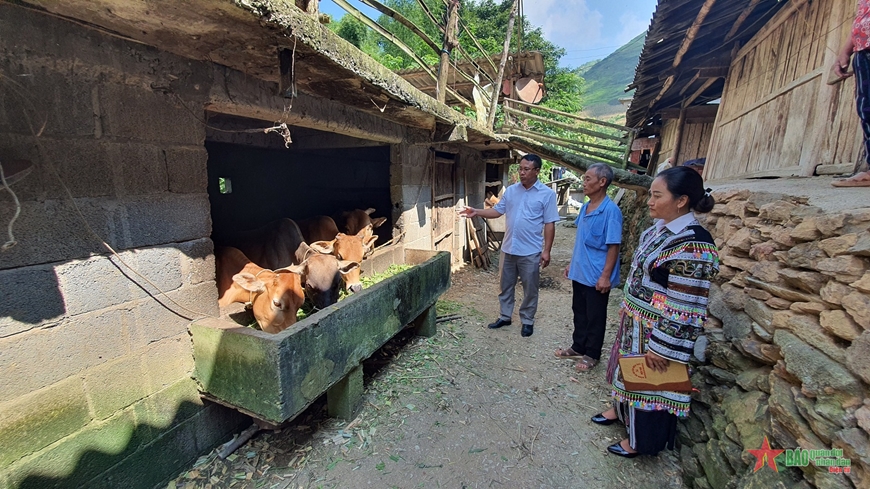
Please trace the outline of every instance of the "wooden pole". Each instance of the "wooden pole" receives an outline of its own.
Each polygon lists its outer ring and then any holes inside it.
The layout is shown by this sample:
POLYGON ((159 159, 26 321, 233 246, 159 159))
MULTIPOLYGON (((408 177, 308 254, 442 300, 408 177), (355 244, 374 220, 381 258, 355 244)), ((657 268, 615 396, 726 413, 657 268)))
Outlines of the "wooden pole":
POLYGON ((681 146, 681 139, 682 139, 685 122, 686 107, 681 107, 676 127, 674 144, 672 152, 672 166, 676 167, 680 165, 678 159, 681 146))
POLYGON ((448 6, 446 28, 444 36, 443 46, 440 55, 440 60, 436 85, 436 99, 441 103, 445 103, 446 98, 448 75, 450 61, 449 59, 452 49, 456 47, 457 43, 458 13, 459 9, 459 0, 451 0, 448 6))
POLYGON ((501 86, 503 81, 505 68, 509 52, 511 36, 518 7, 519 0, 514 0, 508 22, 506 36, 497 76, 493 88, 493 92, 491 100, 490 109, 488 116, 487 128, 491 129, 493 128, 499 93, 501 92, 501 86))

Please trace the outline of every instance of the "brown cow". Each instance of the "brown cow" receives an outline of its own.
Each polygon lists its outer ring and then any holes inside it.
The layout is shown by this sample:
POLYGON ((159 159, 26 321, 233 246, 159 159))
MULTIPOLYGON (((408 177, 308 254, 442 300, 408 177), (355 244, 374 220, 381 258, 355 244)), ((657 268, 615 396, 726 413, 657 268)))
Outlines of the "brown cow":
POLYGON ((255 263, 266 268, 273 269, 285 268, 294 265, 298 265, 305 291, 315 308, 322 309, 337 302, 342 284, 342 275, 349 273, 359 267, 359 262, 338 259, 332 255, 330 250, 316 244, 307 245, 297 225, 292 219, 282 218, 257 229, 240 233, 233 243, 255 263))
POLYGON ((373 229, 380 227, 387 219, 386 217, 372 218, 369 216, 376 210, 373 208, 369 208, 365 210, 357 209, 350 211, 344 211, 337 215, 335 221, 340 231, 350 235, 354 235, 358 233, 368 225, 371 225, 373 229))
POLYGON ((238 248, 226 247, 218 247, 215 251, 218 289, 220 307, 226 307, 235 302, 250 304, 255 318, 263 331, 270 333, 279 333, 297 321, 297 312, 304 300, 304 295, 299 270, 291 266, 284 269, 270 270, 260 267, 253 263, 238 248))
MULTIPOLYGON (((373 252, 374 242, 378 237, 372 234, 372 229, 370 225, 365 227, 355 235, 350 235, 339 233, 333 219, 327 216, 316 216, 299 222, 299 226, 302 231, 305 241, 325 251, 329 251, 340 260, 346 260, 359 263, 373 252)), ((359 268, 341 276, 345 282, 347 290, 353 293, 361 291, 362 287, 359 268)))

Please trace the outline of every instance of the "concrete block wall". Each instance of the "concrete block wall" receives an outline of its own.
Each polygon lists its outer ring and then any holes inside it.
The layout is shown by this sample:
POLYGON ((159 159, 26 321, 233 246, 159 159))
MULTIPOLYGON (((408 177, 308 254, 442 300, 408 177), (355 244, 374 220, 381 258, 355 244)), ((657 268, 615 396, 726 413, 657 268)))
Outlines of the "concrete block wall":
MULTIPOLYGON (((189 375, 193 361, 185 316, 217 315, 209 203, 207 198, 205 132, 189 109, 203 106, 212 68, 7 3, 0 5, 0 86, 0 163, 19 158, 34 163, 33 172, 13 187, 21 202, 21 214, 13 229, 19 244, 0 255, 0 413, 0 487, 154 487, 250 421, 236 412, 202 402, 189 375), (122 265, 121 259, 147 277, 154 285, 144 282, 122 265), (110 255, 98 240, 103 239, 119 252, 120 258, 110 255), (155 285, 178 305, 165 298, 154 300, 155 285), (173 86, 168 92, 151 88, 173 86)), ((16 209, 8 192, 0 192, 0 220, 4 228, 16 209)))
POLYGON ((433 156, 427 147, 404 144, 398 144, 391 147, 391 194, 394 207, 394 219, 397 229, 393 233, 404 232, 403 243, 405 248, 418 249, 431 249, 432 215, 431 165, 433 156))

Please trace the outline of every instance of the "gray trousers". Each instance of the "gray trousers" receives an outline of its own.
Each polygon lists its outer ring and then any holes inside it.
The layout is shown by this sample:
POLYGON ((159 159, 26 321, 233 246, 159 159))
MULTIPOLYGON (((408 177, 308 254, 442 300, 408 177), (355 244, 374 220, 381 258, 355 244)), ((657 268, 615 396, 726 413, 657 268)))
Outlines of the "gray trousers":
POLYGON ((502 252, 500 262, 500 285, 501 291, 499 295, 500 309, 500 318, 506 320, 511 320, 515 303, 515 289, 518 277, 522 283, 523 291, 523 300, 519 310, 519 314, 522 324, 533 325, 538 303, 538 294, 540 274, 540 253, 527 256, 521 256, 513 255, 502 252))

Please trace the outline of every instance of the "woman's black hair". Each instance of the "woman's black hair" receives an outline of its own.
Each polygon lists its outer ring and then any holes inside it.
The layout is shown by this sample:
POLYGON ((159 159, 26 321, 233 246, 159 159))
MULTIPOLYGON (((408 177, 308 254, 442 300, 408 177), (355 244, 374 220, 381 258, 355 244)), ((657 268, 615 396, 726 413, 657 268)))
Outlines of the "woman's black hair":
POLYGON ((676 198, 685 195, 689 201, 689 209, 702 213, 710 212, 716 202, 710 194, 711 189, 705 189, 703 183, 703 179, 697 171, 689 167, 682 166, 665 169, 655 177, 663 179, 669 192, 676 198))

